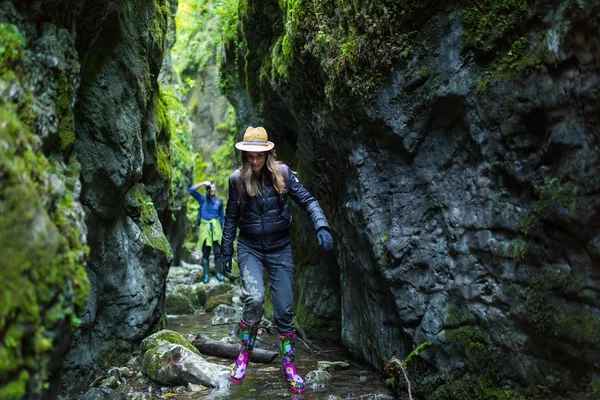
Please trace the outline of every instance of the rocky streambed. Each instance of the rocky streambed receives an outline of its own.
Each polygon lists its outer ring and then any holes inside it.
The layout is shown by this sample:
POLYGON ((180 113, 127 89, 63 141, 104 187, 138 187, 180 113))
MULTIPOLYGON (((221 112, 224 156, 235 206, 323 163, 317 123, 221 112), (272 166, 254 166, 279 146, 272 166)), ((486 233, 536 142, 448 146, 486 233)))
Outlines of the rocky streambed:
MULTIPOLYGON (((242 309, 240 297, 239 278, 234 276, 231 281, 219 282, 212 276, 208 284, 202 284, 202 267, 193 263, 170 269, 167 285, 167 319, 165 329, 143 340, 138 353, 134 354, 126 365, 112 367, 94 381, 88 391, 79 395, 76 399, 93 400, 147 400, 163 398, 190 399, 277 399, 286 398, 309 399, 395 399, 392 391, 385 384, 384 377, 377 372, 348 359, 342 348, 340 338, 308 338, 298 341, 296 365, 308 384, 308 391, 300 396, 288 391, 282 375, 279 355, 270 363, 251 362, 246 379, 241 385, 233 385, 228 380, 228 373, 233 360, 203 354, 192 345, 192 341, 200 332, 209 338, 220 342, 237 344, 239 340, 235 328, 242 309)), ((277 330, 265 319, 257 339, 257 348, 275 352, 279 352, 277 330)))

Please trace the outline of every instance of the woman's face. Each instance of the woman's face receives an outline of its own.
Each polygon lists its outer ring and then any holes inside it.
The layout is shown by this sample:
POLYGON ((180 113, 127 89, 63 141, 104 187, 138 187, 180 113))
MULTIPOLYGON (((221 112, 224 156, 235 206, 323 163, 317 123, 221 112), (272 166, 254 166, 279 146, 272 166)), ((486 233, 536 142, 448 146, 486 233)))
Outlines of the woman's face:
POLYGON ((265 164, 266 160, 266 153, 264 152, 248 152, 247 155, 247 161, 250 165, 252 170, 254 174, 260 174, 265 164))

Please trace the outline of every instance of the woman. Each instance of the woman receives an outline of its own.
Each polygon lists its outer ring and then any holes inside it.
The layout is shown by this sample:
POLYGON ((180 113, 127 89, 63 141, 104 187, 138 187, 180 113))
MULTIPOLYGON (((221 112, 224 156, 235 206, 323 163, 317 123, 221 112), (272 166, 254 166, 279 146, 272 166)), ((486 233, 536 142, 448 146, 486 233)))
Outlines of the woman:
POLYGON ((221 251, 222 231, 224 220, 223 202, 220 198, 216 197, 216 186, 214 182, 208 180, 189 187, 188 192, 198 201, 199 205, 198 216, 196 220, 196 225, 199 233, 198 246, 202 251, 203 283, 207 284, 210 279, 209 256, 210 258, 211 246, 213 250, 216 277, 219 282, 223 282, 223 277, 221 273, 221 251), (198 189, 204 185, 206 188, 206 195, 198 194, 198 189))
POLYGON ((319 243, 327 251, 331 251, 333 246, 327 220, 318 202, 300 183, 286 165, 277 161, 273 150, 274 144, 269 142, 266 129, 249 127, 245 132, 243 140, 234 146, 242 152, 242 167, 231 176, 229 182, 229 197, 226 209, 222 248, 223 254, 223 273, 228 275, 231 271, 233 244, 238 226, 239 230, 237 253, 242 282, 242 291, 244 298, 244 309, 240 324, 242 339, 240 353, 230 373, 230 382, 241 383, 245 377, 246 369, 252 353, 259 323, 262 317, 264 301, 263 268, 268 272, 272 297, 274 320, 279 332, 284 374, 290 389, 297 394, 305 391, 304 381, 297 372, 294 363, 296 335, 293 322, 293 294, 294 266, 292 260, 291 240, 289 230, 292 218, 288 207, 285 203, 287 196, 291 197, 312 219, 319 243))

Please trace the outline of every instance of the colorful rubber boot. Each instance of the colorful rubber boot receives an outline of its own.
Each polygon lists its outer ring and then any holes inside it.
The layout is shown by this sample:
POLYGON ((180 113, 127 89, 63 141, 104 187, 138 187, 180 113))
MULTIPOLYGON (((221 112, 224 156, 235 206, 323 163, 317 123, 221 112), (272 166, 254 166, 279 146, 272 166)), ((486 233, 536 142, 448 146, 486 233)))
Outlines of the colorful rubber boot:
POLYGON ((242 319, 240 321, 240 328, 242 340, 239 354, 235 362, 235 364, 232 368, 230 373, 229 380, 233 383, 240 384, 244 379, 245 375, 252 353, 258 329, 258 324, 250 325, 242 319))
POLYGON ((209 283, 210 277, 210 273, 209 260, 204 258, 202 260, 203 273, 204 271, 203 279, 203 283, 205 284, 209 283))
POLYGON ((217 257, 219 258, 215 258, 215 263, 216 277, 219 282, 223 282, 224 281, 224 277, 221 273, 221 257, 217 257))
POLYGON ((287 333, 280 333, 280 342, 283 366, 284 375, 290 390, 295 393, 302 393, 307 389, 302 378, 297 372, 294 364, 296 335, 295 331, 287 333))

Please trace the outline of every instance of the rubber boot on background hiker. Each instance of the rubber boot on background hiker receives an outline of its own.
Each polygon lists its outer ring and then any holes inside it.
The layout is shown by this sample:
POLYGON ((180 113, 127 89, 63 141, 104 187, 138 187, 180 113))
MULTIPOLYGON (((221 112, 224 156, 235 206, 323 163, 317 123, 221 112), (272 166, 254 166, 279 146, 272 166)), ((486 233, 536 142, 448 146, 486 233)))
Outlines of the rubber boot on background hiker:
POLYGON ((215 265, 216 277, 219 282, 223 282, 224 281, 224 277, 221 272, 221 257, 217 257, 219 258, 215 258, 215 265))
POLYGON ((296 341, 296 335, 295 331, 287 333, 280 333, 279 335, 282 358, 284 376, 290 390, 295 393, 303 393, 306 389, 304 381, 300 375, 297 372, 294 362, 296 347, 295 345, 296 341))
POLYGON ((203 279, 203 283, 205 284, 209 283, 210 277, 210 273, 209 260, 204 258, 202 260, 203 273, 204 271, 203 279))
POLYGON ((258 329, 258 323, 253 325, 248 324, 242 318, 239 323, 241 334, 241 345, 239 354, 235 362, 235 364, 232 368, 230 373, 229 380, 233 383, 239 384, 244 380, 247 369, 253 350, 258 329))

